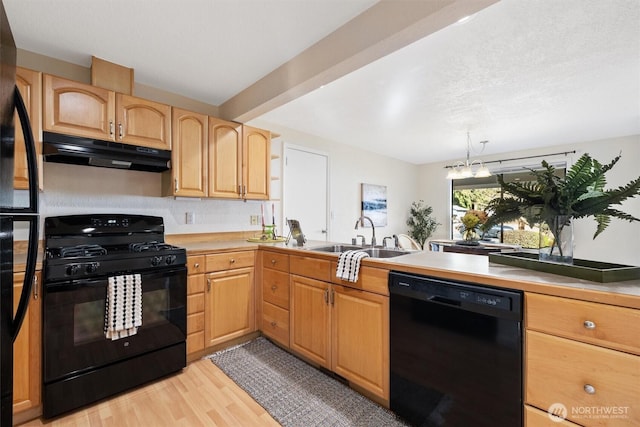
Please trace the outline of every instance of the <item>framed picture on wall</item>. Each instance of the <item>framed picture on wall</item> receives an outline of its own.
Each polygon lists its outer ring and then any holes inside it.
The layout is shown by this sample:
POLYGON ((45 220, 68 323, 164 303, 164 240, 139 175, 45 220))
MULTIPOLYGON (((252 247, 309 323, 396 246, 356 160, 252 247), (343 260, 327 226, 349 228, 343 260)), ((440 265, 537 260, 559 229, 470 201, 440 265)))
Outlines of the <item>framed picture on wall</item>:
MULTIPOLYGON (((375 226, 387 226, 387 190, 386 186, 361 183, 361 194, 362 200, 361 205, 362 215, 370 218, 375 226)), ((370 223, 368 221, 364 221, 362 225, 366 227, 370 227, 370 223)))

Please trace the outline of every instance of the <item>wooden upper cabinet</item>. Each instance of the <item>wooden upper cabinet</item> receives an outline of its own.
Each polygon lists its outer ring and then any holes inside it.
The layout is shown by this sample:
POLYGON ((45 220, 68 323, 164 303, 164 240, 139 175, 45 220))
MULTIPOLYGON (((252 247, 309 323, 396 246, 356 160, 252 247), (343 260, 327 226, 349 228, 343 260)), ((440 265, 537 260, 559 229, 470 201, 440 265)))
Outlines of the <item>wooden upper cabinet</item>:
MULTIPOLYGON (((43 181, 42 176, 42 121, 41 117, 42 105, 42 73, 24 68, 16 67, 16 84, 25 104, 29 117, 32 132, 35 142, 38 161, 38 188, 42 190, 43 181)), ((14 188, 23 190, 29 188, 25 143, 23 132, 16 112, 14 115, 15 137, 15 143, 14 188)))
POLYGON ((103 140, 115 140, 115 93, 105 89, 45 74, 43 78, 44 108, 43 130, 48 131, 103 140))
POLYGON ((171 106, 123 94, 118 94, 109 90, 45 74, 43 80, 44 104, 44 130, 58 133, 118 142, 166 150, 171 150, 171 106))
POLYGON ((115 102, 116 110, 117 127, 116 136, 118 142, 166 150, 171 150, 171 106, 123 94, 117 93, 115 102))
POLYGON ((270 143, 270 132, 248 126, 243 126, 243 174, 244 198, 258 200, 269 200, 270 178, 270 158, 271 154, 270 143))
POLYGON ((163 193, 177 196, 194 197, 208 197, 208 192, 207 188, 208 182, 208 116, 177 108, 172 108, 172 170, 164 173, 169 177, 168 188, 163 193))
POLYGON ((209 197, 230 198, 236 199, 242 197, 242 153, 241 149, 242 143, 242 124, 209 117, 209 140, 208 144, 209 162, 209 197))

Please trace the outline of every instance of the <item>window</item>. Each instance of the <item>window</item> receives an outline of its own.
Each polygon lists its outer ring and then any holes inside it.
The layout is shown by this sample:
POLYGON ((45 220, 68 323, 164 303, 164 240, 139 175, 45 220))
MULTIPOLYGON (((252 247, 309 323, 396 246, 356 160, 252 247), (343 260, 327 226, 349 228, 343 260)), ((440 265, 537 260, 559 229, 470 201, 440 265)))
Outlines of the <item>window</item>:
MULTIPOLYGON (((527 170, 540 167, 536 165, 532 167, 521 167, 511 170, 496 171, 492 176, 484 178, 473 178, 457 179, 452 181, 451 238, 455 240, 462 239, 462 233, 464 229, 461 219, 469 209, 484 210, 489 202, 496 197, 504 197, 497 179, 497 175, 501 174, 506 182, 533 180, 533 175, 527 170)), ((513 222, 497 225, 488 230, 481 236, 481 240, 486 242, 512 244, 519 245, 523 248, 535 250, 539 248, 540 233, 539 224, 530 224, 523 218, 513 222)), ((566 162, 559 164, 553 164, 558 176, 564 177, 566 169, 566 162)))

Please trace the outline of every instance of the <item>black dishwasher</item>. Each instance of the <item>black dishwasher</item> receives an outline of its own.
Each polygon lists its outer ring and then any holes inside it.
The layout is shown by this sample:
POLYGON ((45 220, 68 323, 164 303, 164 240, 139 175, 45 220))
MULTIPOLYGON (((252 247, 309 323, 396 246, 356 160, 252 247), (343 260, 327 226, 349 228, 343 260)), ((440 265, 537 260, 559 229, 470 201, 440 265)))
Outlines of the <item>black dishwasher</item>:
POLYGON ((389 276, 390 304, 390 409, 414 426, 443 426, 466 427, 497 426, 514 427, 523 426, 522 340, 522 292, 398 272, 391 272, 389 276))

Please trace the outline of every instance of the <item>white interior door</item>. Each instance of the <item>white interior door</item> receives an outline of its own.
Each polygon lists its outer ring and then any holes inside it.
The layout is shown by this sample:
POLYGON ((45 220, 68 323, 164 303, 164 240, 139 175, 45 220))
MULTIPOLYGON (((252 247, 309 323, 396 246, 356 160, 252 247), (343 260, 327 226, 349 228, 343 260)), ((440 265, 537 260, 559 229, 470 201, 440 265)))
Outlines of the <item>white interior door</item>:
POLYGON ((285 147, 284 156, 284 214, 285 218, 298 220, 307 240, 315 240, 326 241, 328 237, 327 221, 328 185, 328 155, 298 147, 285 147))

